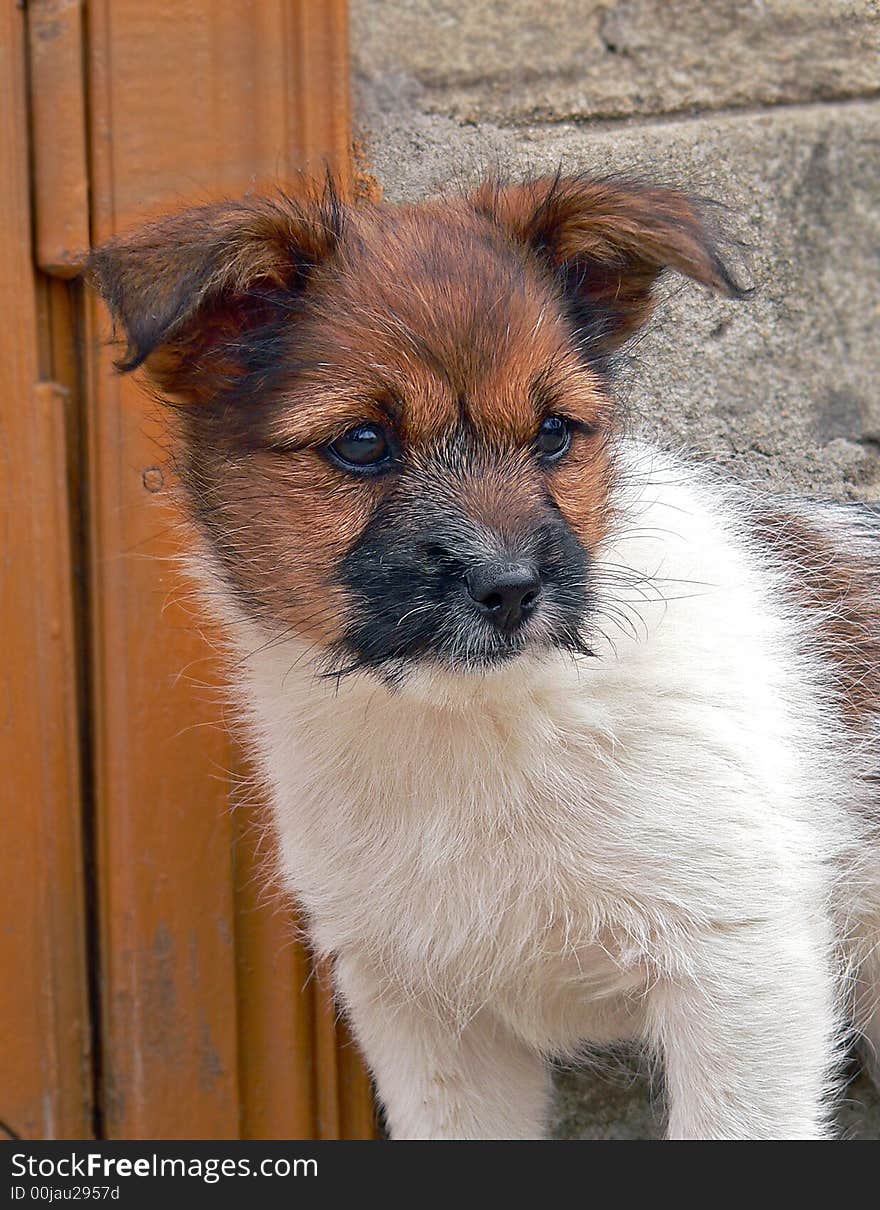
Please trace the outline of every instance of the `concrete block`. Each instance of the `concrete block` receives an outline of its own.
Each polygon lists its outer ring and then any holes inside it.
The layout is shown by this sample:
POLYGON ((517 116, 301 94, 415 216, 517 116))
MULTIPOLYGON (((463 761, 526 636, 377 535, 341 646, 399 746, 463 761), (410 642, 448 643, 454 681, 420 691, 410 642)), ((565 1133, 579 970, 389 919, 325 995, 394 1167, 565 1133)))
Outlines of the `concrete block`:
POLYGON ((358 70, 374 81, 398 73, 421 90, 425 110, 465 121, 510 122, 628 116, 865 96, 880 91, 880 8, 871 0, 704 0, 550 0, 353 0, 351 7, 354 60, 358 70))

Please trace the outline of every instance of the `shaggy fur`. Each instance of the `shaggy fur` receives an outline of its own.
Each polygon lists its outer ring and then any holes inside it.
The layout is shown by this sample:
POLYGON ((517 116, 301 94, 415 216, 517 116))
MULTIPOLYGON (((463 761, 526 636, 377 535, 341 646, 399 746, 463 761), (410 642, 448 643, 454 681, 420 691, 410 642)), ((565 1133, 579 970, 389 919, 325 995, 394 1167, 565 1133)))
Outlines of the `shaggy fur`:
POLYGON ((681 194, 628 181, 570 177, 482 187, 469 197, 415 207, 342 206, 331 189, 300 204, 282 196, 194 210, 118 240, 94 254, 92 273, 129 341, 123 369, 139 365, 175 407, 183 496, 200 538, 191 563, 236 652, 233 688, 272 801, 285 882, 307 911, 313 947, 334 959, 338 993, 374 1074, 393 1138, 537 1138, 546 1128, 549 1059, 625 1039, 641 1040, 664 1064, 670 1139, 828 1138, 840 1056, 852 1024, 877 1046, 880 837, 877 806, 878 537, 867 511, 762 500, 681 458, 623 435, 610 377, 615 352, 650 314, 654 281, 668 267, 735 297, 700 208, 681 194), (473 585, 514 570, 538 584, 509 625, 473 585), (360 466, 342 456, 359 441, 383 455, 360 466), (541 445, 547 427, 566 436, 558 449, 541 445))

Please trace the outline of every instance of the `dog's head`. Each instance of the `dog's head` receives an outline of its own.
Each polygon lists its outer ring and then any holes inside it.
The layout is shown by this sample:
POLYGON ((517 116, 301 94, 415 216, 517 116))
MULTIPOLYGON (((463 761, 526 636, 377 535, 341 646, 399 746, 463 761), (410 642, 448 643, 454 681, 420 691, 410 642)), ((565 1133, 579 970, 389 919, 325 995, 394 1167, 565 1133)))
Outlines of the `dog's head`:
POLYGON ((122 370, 141 366, 160 393, 179 406, 182 481, 192 514, 238 607, 270 632, 297 633, 315 647, 333 672, 363 667, 393 678, 423 659, 474 670, 509 659, 528 648, 588 649, 592 556, 608 531, 614 464, 615 412, 607 375, 614 353, 651 313, 653 284, 667 267, 730 295, 736 292, 693 202, 677 192, 624 181, 557 177, 509 187, 487 184, 468 197, 418 206, 342 205, 329 187, 308 201, 257 198, 194 209, 115 240, 92 255, 91 273, 129 343, 122 370))

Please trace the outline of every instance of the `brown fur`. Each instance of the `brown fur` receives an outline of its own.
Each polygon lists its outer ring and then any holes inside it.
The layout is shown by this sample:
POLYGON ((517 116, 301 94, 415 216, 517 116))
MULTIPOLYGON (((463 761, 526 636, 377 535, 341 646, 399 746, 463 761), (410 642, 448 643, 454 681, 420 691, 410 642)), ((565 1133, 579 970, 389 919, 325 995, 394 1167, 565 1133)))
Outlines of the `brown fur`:
POLYGON ((473 196, 477 208, 508 229, 514 239, 540 252, 555 270, 569 266, 583 276, 578 286, 593 304, 600 302, 608 311, 609 320, 604 339, 606 349, 617 347, 648 320, 653 307, 652 288, 662 271, 669 267, 719 292, 735 295, 740 292, 707 237, 705 219, 693 200, 674 190, 634 185, 630 181, 609 178, 594 179, 579 177, 546 177, 514 187, 502 188, 489 181, 473 196))
POLYGON ((880 544, 866 558, 866 551, 848 550, 846 542, 834 540, 826 531, 787 511, 768 507, 752 516, 752 525, 762 545, 770 552, 775 563, 782 561, 787 569, 787 583, 793 599, 813 618, 822 653, 836 671, 835 682, 846 719, 854 726, 862 726, 880 713, 880 544))

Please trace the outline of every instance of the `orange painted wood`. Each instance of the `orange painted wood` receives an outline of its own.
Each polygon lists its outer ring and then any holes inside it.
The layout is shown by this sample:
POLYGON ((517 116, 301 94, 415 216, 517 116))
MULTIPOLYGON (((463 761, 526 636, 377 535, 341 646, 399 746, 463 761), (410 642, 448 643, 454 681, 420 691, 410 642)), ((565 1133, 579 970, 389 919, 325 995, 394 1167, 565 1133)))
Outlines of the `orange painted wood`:
POLYGON ((299 166, 319 176, 328 165, 341 177, 343 186, 349 190, 352 184, 350 75, 347 42, 347 3, 316 3, 312 0, 292 0, 286 8, 288 56, 292 69, 288 76, 288 96, 289 134, 292 145, 298 149, 299 166))
MULTIPOLYGON (((284 918, 259 889, 258 860, 248 805, 232 813, 239 762, 222 724, 217 688, 222 674, 174 561, 188 541, 170 502, 173 484, 160 412, 135 382, 112 375, 110 350, 101 347, 107 317, 92 303, 89 310, 89 438, 96 800, 105 1132, 110 1138, 310 1137, 318 1130, 316 1012, 306 953, 289 936, 284 918)), ((326 159, 350 179, 345 5, 217 0, 91 0, 88 15, 88 53, 92 239, 97 242, 159 210, 281 182, 291 186, 296 170, 326 159)), ((337 1045, 335 1029, 320 1036, 331 1050, 337 1045)))
POLYGON ((272 846, 264 813, 245 796, 236 805, 235 867, 237 896, 236 949, 238 960, 241 1134, 246 1139, 317 1138, 315 1088, 314 1012, 310 986, 312 977, 309 955, 297 938, 297 920, 293 907, 277 886, 272 846))
POLYGON ((355 1042, 344 1023, 337 1024, 337 1037, 340 1121, 339 1138, 358 1141, 377 1138, 378 1126, 373 1086, 364 1069, 363 1063, 355 1042))
POLYGON ((376 1138, 377 1124, 373 1091, 354 1041, 333 1000, 330 970, 325 964, 319 963, 312 988, 315 1002, 313 1047, 315 1067, 316 1138, 364 1140, 376 1138))
POLYGON ((343 1137, 340 1098, 338 1032, 337 1010, 332 997, 329 971, 318 966, 313 989, 315 1008, 315 1024, 313 1042, 315 1061, 316 1081, 315 1085, 317 1137, 321 1139, 338 1139, 343 1137))
POLYGON ((82 266, 82 256, 89 246, 88 177, 86 154, 85 95, 83 68, 83 0, 30 0, 27 6, 35 227, 37 263, 43 271, 62 278, 73 277, 82 266))
POLYGON ((0 6, 0 304, 4 320, 0 328, 0 633, 4 650, 0 668, 0 761, 3 767, 2 796, 3 842, 0 846, 0 884, 4 889, 3 925, 0 934, 0 1131, 30 1138, 87 1138, 91 1127, 91 1086, 84 933, 79 766, 65 424, 67 399, 63 390, 37 379, 40 371, 36 296, 31 257, 26 114, 24 14, 13 5, 0 6))

